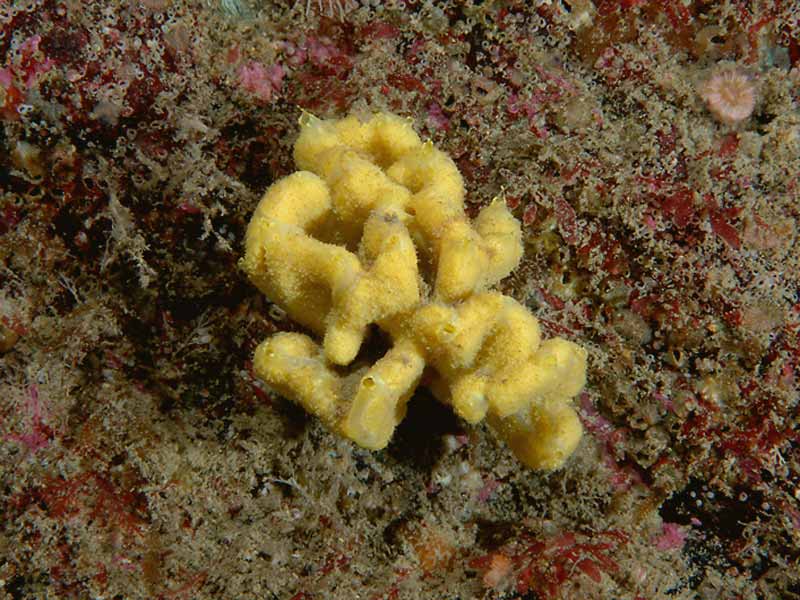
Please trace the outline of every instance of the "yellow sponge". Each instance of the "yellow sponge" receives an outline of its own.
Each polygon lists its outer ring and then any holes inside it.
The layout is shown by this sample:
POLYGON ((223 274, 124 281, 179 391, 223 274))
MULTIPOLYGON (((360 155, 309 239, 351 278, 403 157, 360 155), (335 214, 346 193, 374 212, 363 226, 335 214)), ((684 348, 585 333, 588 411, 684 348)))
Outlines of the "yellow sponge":
POLYGON ((562 466, 580 440, 583 431, 571 400, 585 384, 586 351, 562 338, 542 342, 537 319, 521 304, 489 288, 516 268, 522 254, 521 227, 500 199, 492 201, 472 223, 464 213, 464 183, 452 160, 429 142, 423 143, 406 120, 390 114, 377 114, 365 120, 352 116, 339 120, 323 120, 304 114, 294 154, 299 171, 273 184, 257 207, 247 230, 242 268, 258 288, 321 341, 299 333, 279 333, 267 339, 256 350, 253 367, 260 378, 322 420, 327 427, 368 449, 384 449, 405 414, 406 404, 424 374, 433 394, 471 424, 486 420, 525 465, 551 470, 562 466), (388 351, 371 365, 358 358, 371 326, 377 326, 392 343, 388 351))

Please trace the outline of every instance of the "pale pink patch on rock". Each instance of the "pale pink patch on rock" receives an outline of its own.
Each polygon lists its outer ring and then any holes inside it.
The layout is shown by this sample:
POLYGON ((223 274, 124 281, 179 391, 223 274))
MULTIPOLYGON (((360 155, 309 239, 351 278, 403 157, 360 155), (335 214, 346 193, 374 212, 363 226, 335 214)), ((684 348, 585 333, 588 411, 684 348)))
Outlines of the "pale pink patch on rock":
POLYGON ((662 533, 654 539, 656 549, 663 551, 682 548, 687 538, 687 534, 677 523, 662 523, 662 533))
POLYGON ((487 501, 492 495, 496 489, 500 486, 500 482, 490 476, 484 480, 484 484, 478 493, 477 497, 478 501, 482 503, 487 501))
POLYGON ((272 99, 272 94, 280 89, 285 73, 283 69, 280 65, 273 65, 269 67, 265 67, 260 63, 254 61, 250 61, 239 68, 238 74, 240 83, 243 88, 256 96, 261 100, 266 102, 272 99))
POLYGON ((326 38, 320 39, 313 37, 309 37, 306 42, 306 47, 310 61, 316 66, 325 66, 331 61, 343 55, 341 51, 326 38))
POLYGON ((434 101, 428 106, 428 113, 429 121, 434 128, 441 131, 445 131, 449 129, 450 125, 449 120, 438 103, 434 101))
POLYGON ((7 89, 10 88, 13 82, 13 74, 10 68, 0 69, 0 86, 7 89))

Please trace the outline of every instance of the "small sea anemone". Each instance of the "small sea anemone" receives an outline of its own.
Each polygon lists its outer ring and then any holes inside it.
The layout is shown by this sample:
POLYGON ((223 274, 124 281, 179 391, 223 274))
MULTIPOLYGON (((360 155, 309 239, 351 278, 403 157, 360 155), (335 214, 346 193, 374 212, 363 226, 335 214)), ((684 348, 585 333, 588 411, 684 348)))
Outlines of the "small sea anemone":
POLYGON ((706 103, 709 110, 719 122, 731 125, 739 123, 747 119, 753 112, 756 101, 756 94, 755 85, 749 76, 737 68, 733 67, 725 67, 714 70, 709 79, 700 85, 698 91, 706 103))
POLYGON ((308 18, 315 7, 318 14, 326 16, 330 18, 337 18, 342 21, 347 14, 360 6, 356 0, 306 0, 305 13, 308 18))
MULTIPOLYGON (((217 9, 224 15, 228 17, 245 17, 249 13, 249 9, 244 0, 205 0, 206 5, 210 8, 217 9)), ((151 4, 154 0, 150 0, 151 4)))

